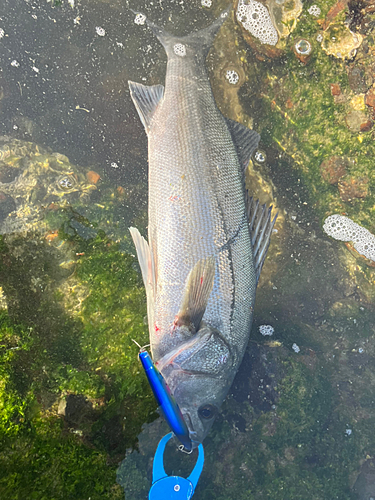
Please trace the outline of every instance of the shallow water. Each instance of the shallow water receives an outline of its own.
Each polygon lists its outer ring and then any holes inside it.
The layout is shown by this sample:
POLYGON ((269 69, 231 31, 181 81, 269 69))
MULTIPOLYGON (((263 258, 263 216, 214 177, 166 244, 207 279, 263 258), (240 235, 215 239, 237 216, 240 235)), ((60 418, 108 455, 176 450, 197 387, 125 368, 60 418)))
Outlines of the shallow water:
MULTIPOLYGON (((148 342, 145 295, 128 230, 133 224, 145 234, 147 223, 147 139, 130 98, 127 80, 150 84, 163 83, 167 56, 149 29, 135 24, 130 8, 141 11, 171 32, 183 34, 208 25, 226 5, 214 0, 211 8, 202 8, 199 2, 160 0, 156 2, 87 1, 3 0, 0 9, 0 186, 0 375, 0 497, 6 499, 47 499, 146 498, 152 475, 152 458, 159 440, 169 430, 157 413, 155 402, 141 371, 133 338, 143 345, 148 342)), ((251 339, 242 364, 223 408, 204 444, 205 465, 194 499, 369 499, 375 495, 375 372, 375 268, 349 245, 331 238, 321 230, 326 216, 343 213, 375 235, 373 110, 372 89, 375 79, 373 27, 375 23, 370 4, 333 11, 331 2, 316 2, 322 11, 318 19, 307 12, 313 2, 305 2, 295 27, 274 52, 253 41, 250 49, 245 34, 232 18, 222 28, 206 61, 216 101, 224 115, 251 126, 261 134, 260 156, 254 157, 247 174, 248 189, 264 203, 273 204, 280 213, 258 289, 251 339), (353 59, 330 56, 327 47, 341 42, 345 25, 364 38, 353 59), (313 45, 310 59, 301 62, 292 50, 302 37, 313 45), (225 77, 227 70, 239 73, 238 85, 231 85, 225 77), (273 326, 273 336, 261 336, 261 325, 273 326)), ((183 455, 171 444, 165 454, 166 473, 188 476, 196 457, 183 455)))

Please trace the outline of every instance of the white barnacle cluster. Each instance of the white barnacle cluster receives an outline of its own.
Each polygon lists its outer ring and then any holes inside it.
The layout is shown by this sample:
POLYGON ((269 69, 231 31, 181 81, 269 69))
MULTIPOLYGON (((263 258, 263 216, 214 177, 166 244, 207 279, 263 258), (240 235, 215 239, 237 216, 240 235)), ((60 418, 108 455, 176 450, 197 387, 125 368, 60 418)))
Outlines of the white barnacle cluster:
POLYGON ((321 13, 321 9, 315 4, 309 7, 308 12, 309 14, 315 17, 319 17, 321 13))
POLYGON ((325 221, 323 227, 324 231, 330 236, 337 240, 348 242, 353 242, 355 249, 362 255, 371 260, 375 261, 375 236, 366 229, 351 220, 347 217, 339 214, 335 214, 328 217, 325 221))
POLYGON ((254 157, 255 161, 259 163, 264 163, 266 160, 266 154, 259 150, 255 152, 254 157))
POLYGON ((4 37, 5 36, 5 32, 4 29, 0 28, 0 39, 4 37))
POLYGON ((141 13, 137 13, 134 20, 134 23, 138 25, 144 25, 146 20, 146 16, 145 15, 141 13))
POLYGON ((227 70, 225 76, 227 80, 230 84, 235 85, 239 82, 239 77, 238 73, 234 70, 227 70))
POLYGON ((293 343, 292 348, 295 353, 299 353, 300 351, 300 347, 295 343, 293 343))
POLYGON ((96 32, 98 36, 102 36, 101 37, 105 36, 106 33, 104 28, 97 26, 95 29, 96 32))
POLYGON ((299 54, 303 56, 306 56, 310 54, 312 49, 311 45, 309 41, 304 39, 300 39, 295 45, 295 51, 299 54))
POLYGON ((278 34, 273 24, 269 13, 265 5, 254 0, 239 0, 236 15, 238 20, 243 26, 243 27, 264 44, 275 45, 278 41, 278 34))
POLYGON ((186 49, 185 45, 181 44, 182 43, 178 43, 174 45, 173 49, 175 54, 181 57, 184 57, 186 54, 186 49))
POLYGON ((260 325, 259 328, 260 333, 264 336, 272 336, 274 332, 274 328, 270 325, 260 325))
POLYGON ((210 8, 212 5, 212 0, 201 0, 201 3, 202 7, 210 8))

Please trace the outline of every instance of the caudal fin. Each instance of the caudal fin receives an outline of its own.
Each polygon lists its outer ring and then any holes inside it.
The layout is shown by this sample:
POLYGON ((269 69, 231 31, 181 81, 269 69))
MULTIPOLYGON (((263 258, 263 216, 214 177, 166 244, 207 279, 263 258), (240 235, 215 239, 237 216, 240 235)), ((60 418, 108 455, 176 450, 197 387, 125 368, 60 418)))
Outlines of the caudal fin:
MULTIPOLYGON (((165 30, 146 18, 147 25, 153 32, 163 46, 169 58, 177 54, 176 53, 175 48, 176 44, 187 45, 194 48, 196 53, 202 54, 204 58, 206 57, 214 39, 218 31, 227 17, 232 7, 230 4, 227 9, 223 11, 217 19, 209 26, 201 30, 192 33, 186 36, 180 36, 172 35, 165 31, 165 30)), ((137 14, 141 13, 135 12, 137 14)))

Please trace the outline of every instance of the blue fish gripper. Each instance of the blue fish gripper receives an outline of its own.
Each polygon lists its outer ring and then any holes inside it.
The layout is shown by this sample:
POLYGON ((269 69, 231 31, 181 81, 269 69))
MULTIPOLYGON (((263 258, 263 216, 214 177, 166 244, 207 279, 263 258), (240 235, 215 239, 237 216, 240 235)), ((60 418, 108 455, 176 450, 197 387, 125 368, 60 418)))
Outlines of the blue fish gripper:
POLYGON ((191 499, 193 495, 203 468, 204 460, 204 451, 201 443, 198 448, 198 458, 193 470, 187 479, 179 476, 168 476, 165 471, 163 462, 163 458, 165 447, 168 441, 173 437, 173 433, 169 433, 160 440, 154 457, 153 466, 153 474, 152 485, 149 494, 149 500, 187 500, 191 499))

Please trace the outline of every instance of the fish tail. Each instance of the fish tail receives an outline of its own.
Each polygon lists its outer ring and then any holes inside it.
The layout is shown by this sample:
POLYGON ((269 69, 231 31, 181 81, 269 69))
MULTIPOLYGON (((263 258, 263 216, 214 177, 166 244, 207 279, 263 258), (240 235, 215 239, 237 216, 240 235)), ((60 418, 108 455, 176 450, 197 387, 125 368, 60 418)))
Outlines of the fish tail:
POLYGON ((175 44, 187 44, 196 49, 196 54, 202 54, 205 58, 209 51, 215 37, 220 28, 228 16, 228 15, 232 7, 231 4, 228 8, 222 11, 218 18, 209 26, 201 30, 191 33, 188 35, 180 37, 170 34, 160 27, 148 19, 146 19, 147 26, 150 28, 163 46, 168 56, 172 58, 175 54, 175 44))

